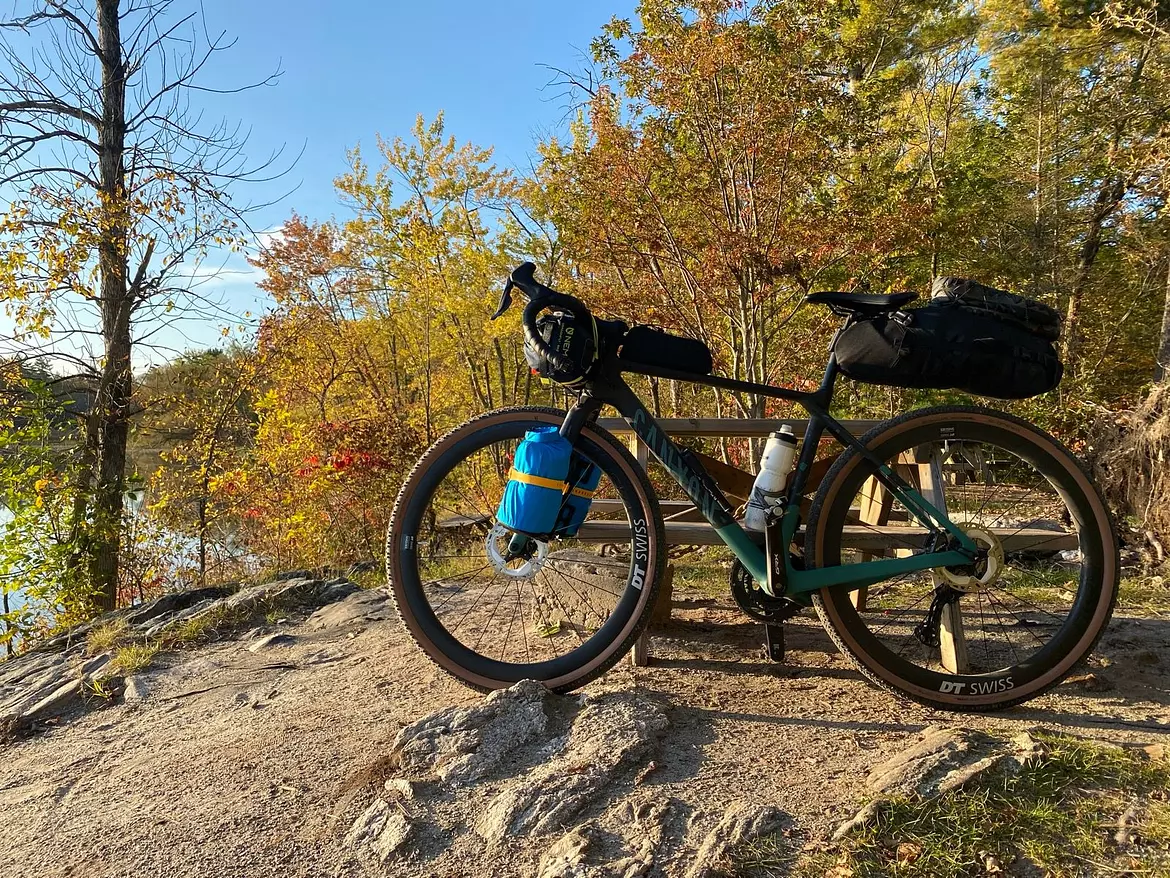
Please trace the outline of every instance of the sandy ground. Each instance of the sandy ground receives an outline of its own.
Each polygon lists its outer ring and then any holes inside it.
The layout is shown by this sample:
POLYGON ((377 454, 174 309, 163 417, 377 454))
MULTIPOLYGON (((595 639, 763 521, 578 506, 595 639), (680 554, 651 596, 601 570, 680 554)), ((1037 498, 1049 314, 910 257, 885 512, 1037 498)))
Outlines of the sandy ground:
MULTIPOLYGON (((294 635, 289 645, 250 652, 245 641, 228 641, 168 658, 143 677, 147 698, 97 710, 0 750, 0 859, 6 876, 321 876, 377 874, 380 867, 358 858, 341 842, 361 803, 346 792, 387 752, 401 727, 441 707, 476 704, 481 697, 436 670, 395 621, 364 622, 316 632, 295 618, 281 628, 294 635)), ((763 660, 760 627, 736 612, 728 600, 677 591, 674 620, 652 640, 652 666, 638 669, 625 662, 586 691, 636 690, 663 705, 671 724, 637 795, 671 802, 690 824, 714 821, 730 803, 745 798, 774 805, 794 819, 794 839, 818 838, 854 813, 866 794, 864 779, 869 767, 903 747, 932 723, 1013 730, 1040 725, 1091 737, 1140 742, 1170 741, 1170 616, 1138 618, 1121 608, 1100 646, 1089 682, 1070 682, 1025 706, 992 716, 953 715, 902 703, 868 685, 836 651, 811 614, 788 623, 788 659, 780 666, 763 660)), ((382 874, 480 877, 534 874, 544 842, 473 852, 457 846, 438 859, 405 857, 382 874)), ((593 809, 598 816, 633 788, 625 781, 593 809)), ((656 867, 649 874, 675 874, 675 867, 656 867)))

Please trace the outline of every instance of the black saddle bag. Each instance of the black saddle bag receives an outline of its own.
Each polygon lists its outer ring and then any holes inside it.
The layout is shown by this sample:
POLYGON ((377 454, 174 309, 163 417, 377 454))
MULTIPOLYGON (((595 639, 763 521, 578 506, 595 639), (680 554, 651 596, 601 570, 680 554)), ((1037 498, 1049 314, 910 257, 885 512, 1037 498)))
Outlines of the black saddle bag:
POLYGON ((625 334, 619 354, 619 359, 626 362, 704 375, 710 374, 713 369, 712 353, 706 344, 697 340, 669 334, 663 331, 646 326, 634 326, 625 334))
POLYGON ((939 277, 933 283, 931 304, 935 306, 961 308, 1014 325, 1042 339, 1052 342, 1058 341, 1061 332, 1062 318, 1059 312, 1043 303, 985 285, 969 279, 953 277, 939 277))
POLYGON ((857 321, 841 332, 834 349, 842 373, 859 381, 910 388, 929 389, 955 389, 974 394, 1005 399, 1021 399, 1039 395, 1057 387, 1064 369, 1050 339, 1030 331, 1018 322, 991 316, 984 310, 964 307, 949 300, 932 302, 929 306, 857 321))

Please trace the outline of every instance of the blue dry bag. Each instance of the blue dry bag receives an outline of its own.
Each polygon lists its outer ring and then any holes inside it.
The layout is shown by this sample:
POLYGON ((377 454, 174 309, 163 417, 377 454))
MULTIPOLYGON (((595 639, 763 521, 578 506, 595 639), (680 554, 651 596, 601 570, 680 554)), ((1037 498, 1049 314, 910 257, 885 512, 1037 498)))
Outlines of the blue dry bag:
POLYGON ((497 514, 497 520, 507 528, 532 536, 549 534, 554 528, 562 506, 572 453, 572 447, 569 441, 560 435, 556 427, 550 426, 528 431, 516 451, 511 472, 497 514))
POLYGON ((574 454, 568 480, 572 487, 558 518, 556 527, 556 531, 559 535, 571 537, 576 535, 589 510, 602 473, 598 467, 578 455, 574 454))

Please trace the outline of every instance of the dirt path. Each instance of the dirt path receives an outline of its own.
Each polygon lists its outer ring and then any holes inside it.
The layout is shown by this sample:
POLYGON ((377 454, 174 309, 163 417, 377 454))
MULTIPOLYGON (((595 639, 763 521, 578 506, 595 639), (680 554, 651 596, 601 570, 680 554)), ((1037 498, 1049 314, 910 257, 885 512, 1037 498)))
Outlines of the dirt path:
MULTIPOLYGON (((369 783, 402 727, 440 708, 477 705, 483 699, 433 669, 396 622, 363 620, 320 630, 296 619, 283 627, 292 637, 253 653, 254 641, 229 641, 171 657, 141 678, 146 697, 96 711, 0 751, 0 856, 8 876, 322 876, 370 874, 468 876, 533 875, 553 836, 509 837, 490 844, 467 828, 478 816, 461 812, 458 794, 437 794, 411 807, 438 816, 426 844, 384 865, 343 843, 357 814, 370 803, 369 783)), ((987 717, 944 714, 905 704, 873 689, 838 655, 812 616, 790 622, 785 665, 764 662, 757 627, 726 603, 678 592, 674 622, 653 639, 653 666, 637 669, 625 663, 586 690, 591 696, 625 692, 661 709, 669 723, 652 753, 652 765, 608 777, 605 793, 582 812, 621 854, 621 827, 670 802, 657 821, 660 856, 640 874, 684 875, 700 844, 736 801, 776 807, 788 819, 794 843, 822 836, 856 811, 869 767, 915 740, 931 724, 1014 730, 1040 725, 1117 741, 1170 742, 1170 618, 1134 618, 1121 610, 1101 645, 1092 676, 1008 713, 987 717)))

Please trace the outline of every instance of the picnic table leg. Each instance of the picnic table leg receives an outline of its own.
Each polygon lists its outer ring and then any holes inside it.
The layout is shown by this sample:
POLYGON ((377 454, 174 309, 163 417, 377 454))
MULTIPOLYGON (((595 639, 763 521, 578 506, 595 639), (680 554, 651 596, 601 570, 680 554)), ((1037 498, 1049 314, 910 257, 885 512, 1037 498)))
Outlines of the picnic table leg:
POLYGON ((650 611, 650 618, 646 627, 636 641, 630 655, 632 664, 637 667, 644 667, 649 664, 650 656, 650 637, 649 632, 651 627, 668 623, 670 618, 673 596, 673 581, 674 569, 673 565, 668 563, 665 570, 654 605, 650 611))
MULTIPOLYGON (((956 599, 943 606, 940 621, 940 662, 947 671, 956 674, 967 673, 969 669, 969 658, 960 605, 956 599)), ((947 513, 945 482, 940 451, 936 448, 928 455, 919 455, 917 468, 920 491, 923 497, 942 512, 947 513)))
MULTIPOLYGON (((859 519, 861 523, 879 527, 887 526, 893 503, 893 495, 874 477, 869 477, 862 490, 859 519)), ((859 612, 865 612, 867 608, 868 586, 864 586, 850 593, 850 601, 859 612)), ((862 562, 871 560, 874 554, 870 552, 861 552, 862 562)))

